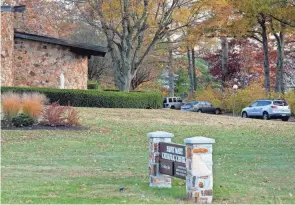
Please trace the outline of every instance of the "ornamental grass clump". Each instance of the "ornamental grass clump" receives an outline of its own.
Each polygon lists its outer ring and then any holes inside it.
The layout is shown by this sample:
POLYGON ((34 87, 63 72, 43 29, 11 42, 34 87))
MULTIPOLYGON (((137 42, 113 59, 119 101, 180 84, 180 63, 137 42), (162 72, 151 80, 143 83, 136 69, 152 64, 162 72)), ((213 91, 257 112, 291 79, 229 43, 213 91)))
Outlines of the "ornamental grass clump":
POLYGON ((4 119, 10 122, 12 119, 13 118, 17 116, 20 111, 22 106, 21 102, 21 98, 20 98, 19 94, 11 92, 5 92, 7 93, 3 93, 1 98, 2 110, 4 117, 4 119))
POLYGON ((41 124, 49 126, 79 126, 81 125, 79 121, 80 119, 78 113, 73 107, 69 106, 61 106, 56 103, 54 103, 50 105, 45 109, 44 110, 42 114, 42 119, 41 124))
POLYGON ((72 107, 71 106, 67 106, 67 111, 66 109, 65 116, 66 124, 69 126, 80 126, 81 124, 80 125, 80 120, 79 113, 72 107))
POLYGON ((34 121, 38 121, 39 116, 40 118, 41 113, 44 108, 45 104, 49 101, 48 100, 44 94, 41 94, 36 92, 34 93, 24 93, 22 96, 22 113, 26 115, 31 117, 34 121))

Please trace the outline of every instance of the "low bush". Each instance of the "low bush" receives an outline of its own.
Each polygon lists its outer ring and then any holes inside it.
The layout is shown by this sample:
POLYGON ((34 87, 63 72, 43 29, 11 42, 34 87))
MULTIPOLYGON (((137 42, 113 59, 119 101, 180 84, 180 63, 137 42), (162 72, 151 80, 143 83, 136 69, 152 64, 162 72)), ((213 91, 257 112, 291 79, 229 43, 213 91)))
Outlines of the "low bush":
POLYGON ((56 103, 53 103, 44 109, 42 113, 42 119, 40 123, 40 124, 52 126, 58 126, 65 125, 65 123, 64 112, 66 111, 66 107, 64 106, 60 106, 56 103))
POLYGON ((3 93, 1 98, 2 110, 4 117, 5 120, 10 121, 12 120, 12 118, 17 116, 20 111, 22 106, 21 103, 21 99, 19 94, 12 92, 5 92, 7 93, 3 93))
POLYGON ((212 103, 214 105, 219 107, 223 107, 222 103, 223 101, 223 96, 221 92, 217 89, 208 88, 205 90, 198 90, 196 93, 196 99, 202 101, 208 101, 212 103))
POLYGON ((247 87, 243 89, 239 89, 236 94, 233 93, 232 88, 227 89, 225 92, 226 94, 224 95, 223 104, 225 110, 229 111, 233 111, 233 106, 235 101, 235 103, 234 110, 236 114, 239 114, 242 110, 242 109, 246 107, 253 102, 260 99, 267 99, 269 98, 266 91, 265 90, 260 84, 256 83, 252 83, 247 87))
POLYGON ((18 116, 12 118, 11 123, 12 121, 13 126, 18 127, 24 127, 31 126, 33 125, 35 121, 31 116, 24 114, 21 114, 17 115, 18 116))
POLYGON ((101 90, 99 83, 95 81, 88 81, 87 85, 87 89, 96 89, 97 91, 97 89, 101 90))
POLYGON ((22 113, 27 115, 34 119, 36 121, 37 121, 41 114, 41 112, 44 106, 48 100, 44 94, 34 92, 32 93, 23 93, 22 98, 22 113))
POLYGON ((286 95, 284 97, 288 103, 292 111, 293 115, 295 115, 295 89, 292 90, 286 93, 286 95))
POLYGON ((65 121, 66 125, 71 126, 79 126, 81 125, 80 120, 79 114, 78 114, 77 110, 76 110, 72 107, 71 106, 67 106, 67 108, 65 114, 65 121))
POLYGON ((78 113, 73 107, 69 106, 61 106, 56 103, 54 103, 50 105, 45 109, 44 110, 42 114, 42 120, 40 123, 40 124, 52 126, 80 126, 79 117, 78 113))
POLYGON ((69 105, 77 107, 92 107, 115 108, 160 108, 162 105, 162 96, 160 92, 130 92, 128 93, 124 92, 120 92, 108 91, 108 92, 96 90, 78 90, 64 89, 42 88, 35 88, 13 87, 2 87, 1 92, 6 92, 11 91, 20 93, 29 92, 36 92, 43 93, 50 101, 50 103, 57 102, 61 105, 65 106, 69 105))

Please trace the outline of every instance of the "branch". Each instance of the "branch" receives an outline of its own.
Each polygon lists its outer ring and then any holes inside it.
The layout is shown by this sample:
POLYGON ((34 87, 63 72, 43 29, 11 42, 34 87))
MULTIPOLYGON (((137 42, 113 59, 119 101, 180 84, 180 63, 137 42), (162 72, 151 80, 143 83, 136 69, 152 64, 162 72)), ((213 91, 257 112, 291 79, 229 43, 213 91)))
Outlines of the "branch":
POLYGON ((280 19, 279 18, 274 16, 275 15, 270 14, 271 17, 276 20, 288 26, 295 28, 295 24, 293 24, 284 20, 280 19))
POLYGON ((254 39, 261 43, 263 43, 263 41, 256 36, 252 35, 253 36, 249 36, 249 37, 254 39))
POLYGON ((276 39, 278 45, 280 48, 281 44, 280 37, 278 35, 275 31, 272 19, 270 22, 272 32, 276 39))

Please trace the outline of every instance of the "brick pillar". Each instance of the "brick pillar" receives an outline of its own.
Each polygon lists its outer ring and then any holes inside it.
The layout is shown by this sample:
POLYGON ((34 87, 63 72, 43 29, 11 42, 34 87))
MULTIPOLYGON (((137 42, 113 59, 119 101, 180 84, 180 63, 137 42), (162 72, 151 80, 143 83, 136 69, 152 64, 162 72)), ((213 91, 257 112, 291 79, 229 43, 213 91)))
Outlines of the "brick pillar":
POLYGON ((186 186, 187 198, 194 203, 202 204, 207 203, 212 203, 213 193, 213 173, 212 168, 213 164, 212 157, 212 144, 216 142, 214 139, 203 137, 191 137, 193 138, 188 138, 183 141, 186 145, 187 158, 186 163, 187 171, 186 182, 186 186))
POLYGON ((149 186, 152 187, 167 188, 171 188, 172 181, 170 176, 159 173, 159 142, 164 142, 169 143, 171 142, 171 138, 175 136, 171 133, 159 131, 155 131, 157 132, 152 132, 147 134, 147 137, 149 137, 149 173, 150 177, 149 179, 150 181, 149 186))

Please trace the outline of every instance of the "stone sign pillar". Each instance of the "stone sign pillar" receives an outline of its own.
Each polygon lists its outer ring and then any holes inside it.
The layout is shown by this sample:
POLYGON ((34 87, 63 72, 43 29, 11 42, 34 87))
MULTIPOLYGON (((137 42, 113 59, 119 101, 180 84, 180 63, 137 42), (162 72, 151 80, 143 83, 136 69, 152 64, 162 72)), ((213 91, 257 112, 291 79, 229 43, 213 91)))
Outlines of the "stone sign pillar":
POLYGON ((147 134, 147 137, 149 137, 149 176, 150 174, 149 181, 149 186, 151 187, 166 188, 171 188, 172 181, 170 176, 162 174, 159 171, 159 144, 160 142, 164 142, 168 143, 171 142, 171 138, 175 136, 171 133, 160 131, 155 131, 157 132, 152 132, 147 134))
POLYGON ((193 137, 191 138, 187 138, 183 141, 186 145, 186 166, 187 170, 186 183, 186 190, 188 199, 194 203, 198 203, 202 204, 207 203, 211 203, 213 196, 213 175, 212 168, 213 164, 212 157, 212 144, 216 142, 214 139, 203 137, 193 137))

